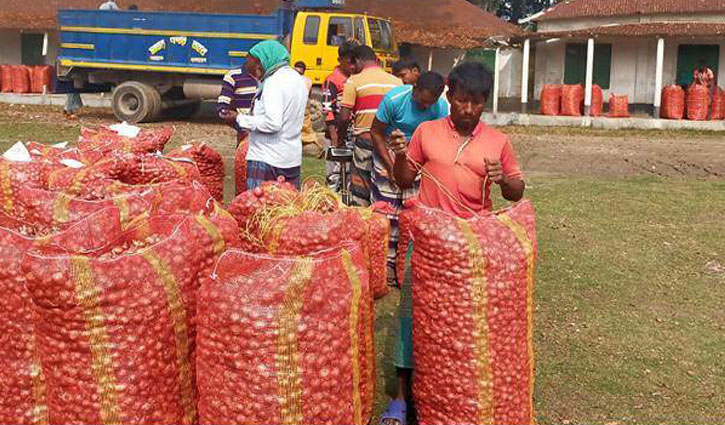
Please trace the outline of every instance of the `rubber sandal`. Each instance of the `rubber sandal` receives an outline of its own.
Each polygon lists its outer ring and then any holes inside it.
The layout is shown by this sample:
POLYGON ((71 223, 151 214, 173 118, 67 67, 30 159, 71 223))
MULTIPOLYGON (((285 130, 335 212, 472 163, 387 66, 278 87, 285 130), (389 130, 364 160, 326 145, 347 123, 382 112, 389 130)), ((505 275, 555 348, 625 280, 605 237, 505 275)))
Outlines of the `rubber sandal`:
POLYGON ((393 400, 389 405, 386 411, 382 415, 380 421, 380 425, 383 425, 385 420, 392 420, 397 421, 399 425, 406 425, 407 417, 407 405, 405 401, 397 400, 393 400))

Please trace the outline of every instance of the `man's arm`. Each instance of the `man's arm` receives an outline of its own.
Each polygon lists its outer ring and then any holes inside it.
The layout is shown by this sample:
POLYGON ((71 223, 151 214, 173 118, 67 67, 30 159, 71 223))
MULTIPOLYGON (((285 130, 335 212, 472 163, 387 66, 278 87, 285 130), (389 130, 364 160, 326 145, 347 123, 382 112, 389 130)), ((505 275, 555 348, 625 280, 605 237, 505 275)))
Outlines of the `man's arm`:
POLYGON ((389 153, 387 146, 387 138, 385 134, 387 124, 380 122, 376 116, 373 122, 371 129, 371 134, 374 150, 382 162, 388 174, 388 178, 394 179, 393 171, 394 163, 389 153))
POLYGON ((262 103, 264 108, 264 114, 252 116, 248 115, 238 115, 237 122, 241 128, 268 134, 278 133, 282 128, 284 121, 284 113, 285 107, 284 96, 285 86, 278 84, 269 84, 264 90, 261 97, 258 101, 262 103))
POLYGON ((337 135, 342 137, 346 134, 351 123, 352 111, 357 99, 357 88, 353 79, 348 79, 343 90, 342 101, 338 118, 337 127, 337 135))
MULTIPOLYGON (((337 135, 343 135, 347 134, 348 129, 351 123, 352 111, 349 107, 342 106, 338 117, 337 128, 337 135)), ((339 144, 339 137, 338 142, 339 144)))
POLYGON ((237 129, 234 121, 227 120, 228 115, 231 108, 231 104, 234 94, 234 84, 235 84, 232 72, 228 72, 222 80, 222 88, 221 93, 218 98, 217 110, 219 117, 225 120, 230 127, 237 129))
POLYGON ((490 180, 500 186, 502 197, 507 200, 512 202, 516 202, 522 199, 525 191, 525 183, 517 161, 516 156, 510 141, 507 141, 502 151, 500 160, 485 160, 488 176, 490 180))
POLYGON ((409 146, 403 134, 398 131, 391 136, 391 148, 395 155, 393 170, 393 175, 396 185, 401 189, 409 189, 413 187, 418 173, 418 170, 410 165, 408 156, 419 156, 414 153, 409 154, 409 147, 419 152, 420 144, 420 136, 417 130, 409 146))

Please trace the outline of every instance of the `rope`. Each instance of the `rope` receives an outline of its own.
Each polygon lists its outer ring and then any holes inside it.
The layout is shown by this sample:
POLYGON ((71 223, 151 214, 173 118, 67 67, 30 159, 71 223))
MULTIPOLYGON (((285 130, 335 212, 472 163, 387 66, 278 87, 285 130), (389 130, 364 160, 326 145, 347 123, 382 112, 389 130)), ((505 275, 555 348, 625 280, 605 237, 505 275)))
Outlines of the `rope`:
MULTIPOLYGON (((439 181, 435 176, 416 161, 408 154, 406 154, 407 160, 420 170, 421 177, 427 178, 445 195, 461 207, 469 212, 474 216, 479 214, 478 212, 466 205, 451 192, 449 188, 439 181)), ((485 175, 483 183, 483 197, 485 200, 485 189, 488 183, 489 179, 488 175, 485 175)))

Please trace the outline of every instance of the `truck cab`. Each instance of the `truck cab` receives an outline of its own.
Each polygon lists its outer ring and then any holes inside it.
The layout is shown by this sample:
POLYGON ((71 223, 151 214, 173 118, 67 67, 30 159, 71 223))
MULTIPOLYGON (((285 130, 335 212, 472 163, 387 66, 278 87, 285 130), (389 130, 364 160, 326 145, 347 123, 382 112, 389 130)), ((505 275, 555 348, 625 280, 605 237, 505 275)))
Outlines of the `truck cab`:
POLYGON ((331 12, 325 11, 302 11, 297 13, 290 42, 291 54, 293 64, 299 61, 305 63, 307 70, 306 74, 316 86, 322 84, 327 76, 337 67, 338 47, 347 39, 354 38, 362 44, 372 47, 376 52, 383 66, 390 72, 392 63, 398 59, 398 48, 393 35, 391 23, 387 20, 369 15, 331 12))

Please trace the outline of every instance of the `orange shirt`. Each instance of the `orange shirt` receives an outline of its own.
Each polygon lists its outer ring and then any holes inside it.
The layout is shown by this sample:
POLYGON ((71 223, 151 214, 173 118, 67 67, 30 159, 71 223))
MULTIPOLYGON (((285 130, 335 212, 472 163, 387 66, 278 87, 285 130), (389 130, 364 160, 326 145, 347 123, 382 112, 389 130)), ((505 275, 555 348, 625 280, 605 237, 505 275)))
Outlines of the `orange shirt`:
POLYGON ((420 199, 424 205, 450 212, 460 217, 471 217, 470 209, 477 213, 492 210, 490 195, 491 181, 487 180, 484 196, 483 184, 487 173, 484 159, 501 161, 504 174, 513 179, 523 179, 512 144, 506 135, 481 123, 475 129, 467 145, 463 147, 465 140, 455 130, 450 117, 439 120, 427 122, 420 125, 411 140, 408 150, 409 159, 413 167, 422 166, 426 172, 421 178, 420 199), (436 182, 425 174, 432 174, 435 178, 436 182))

